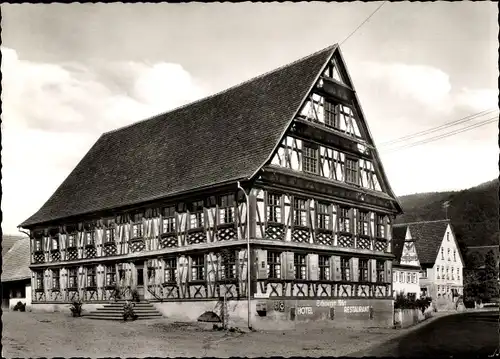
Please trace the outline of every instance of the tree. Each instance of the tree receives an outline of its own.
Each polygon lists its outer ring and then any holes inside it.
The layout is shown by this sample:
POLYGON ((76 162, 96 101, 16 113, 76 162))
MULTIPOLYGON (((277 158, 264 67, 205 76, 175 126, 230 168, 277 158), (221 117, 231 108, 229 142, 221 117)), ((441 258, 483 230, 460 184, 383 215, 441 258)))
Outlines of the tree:
POLYGON ((481 281, 482 274, 480 270, 474 270, 468 269, 464 271, 464 291, 463 289, 464 297, 464 302, 481 302, 484 296, 484 287, 481 281))
POLYGON ((498 289, 499 281, 498 283, 499 278, 498 276, 499 274, 496 257, 493 251, 491 249, 487 254, 485 258, 484 281, 484 300, 490 302, 492 299, 497 300, 499 295, 499 287, 498 289))

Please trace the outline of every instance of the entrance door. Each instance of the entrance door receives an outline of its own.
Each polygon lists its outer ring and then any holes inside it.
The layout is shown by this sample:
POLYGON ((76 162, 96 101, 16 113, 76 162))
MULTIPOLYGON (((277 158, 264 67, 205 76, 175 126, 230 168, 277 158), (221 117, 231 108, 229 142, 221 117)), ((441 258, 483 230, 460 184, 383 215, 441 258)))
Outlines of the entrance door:
POLYGON ((135 264, 137 275, 137 290, 141 300, 144 300, 144 267, 143 263, 142 263, 135 264))

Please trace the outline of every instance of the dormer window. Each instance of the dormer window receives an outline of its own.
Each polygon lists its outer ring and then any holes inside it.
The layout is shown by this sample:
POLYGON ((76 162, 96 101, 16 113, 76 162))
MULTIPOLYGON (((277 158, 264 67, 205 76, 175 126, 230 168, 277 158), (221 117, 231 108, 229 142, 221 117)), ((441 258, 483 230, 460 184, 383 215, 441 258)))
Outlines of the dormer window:
POLYGON ((302 170, 305 172, 316 174, 318 169, 318 148, 316 145, 305 142, 303 142, 302 157, 302 170))
POLYGON ((204 225, 203 201, 194 201, 196 202, 192 202, 191 206, 190 217, 190 228, 193 229, 202 228, 204 225))
POLYGON ((162 229, 162 233, 170 233, 175 232, 176 228, 175 215, 175 208, 176 207, 172 206, 171 207, 167 207, 163 209, 162 229))
POLYGON ((357 185, 359 181, 358 180, 359 165, 359 161, 356 159, 346 157, 345 162, 345 178, 347 183, 355 184, 357 185))
POLYGON ((226 224, 233 223, 234 221, 234 210, 235 210, 234 206, 235 202, 234 199, 234 195, 225 195, 220 197, 219 203, 219 216, 220 224, 226 224))

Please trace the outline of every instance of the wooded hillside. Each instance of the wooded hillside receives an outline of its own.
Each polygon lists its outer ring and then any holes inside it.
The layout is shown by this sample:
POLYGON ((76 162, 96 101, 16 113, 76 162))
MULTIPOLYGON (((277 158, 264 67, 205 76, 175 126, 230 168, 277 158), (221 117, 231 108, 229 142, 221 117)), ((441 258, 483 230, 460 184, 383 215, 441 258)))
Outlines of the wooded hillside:
POLYGON ((424 193, 402 196, 399 199, 405 214, 397 217, 396 223, 404 223, 429 220, 446 219, 446 212, 443 206, 444 202, 449 201, 448 216, 452 223, 462 250, 467 246, 498 245, 500 236, 499 225, 499 181, 497 179, 465 190, 453 192, 446 192, 424 193))

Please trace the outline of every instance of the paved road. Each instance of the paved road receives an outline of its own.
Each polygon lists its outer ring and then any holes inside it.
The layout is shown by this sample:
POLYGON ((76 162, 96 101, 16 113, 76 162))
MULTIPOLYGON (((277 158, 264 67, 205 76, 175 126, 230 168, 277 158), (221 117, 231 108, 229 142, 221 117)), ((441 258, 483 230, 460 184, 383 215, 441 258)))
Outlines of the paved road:
POLYGON ((355 353, 351 356, 359 357, 363 356, 420 357, 448 357, 466 357, 473 358, 479 356, 484 357, 493 354, 499 343, 499 328, 498 324, 499 312, 482 312, 466 313, 442 317, 407 334, 389 341, 383 344, 373 347, 369 350, 355 353))

